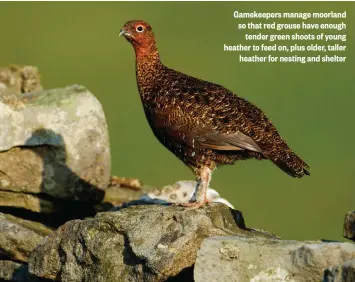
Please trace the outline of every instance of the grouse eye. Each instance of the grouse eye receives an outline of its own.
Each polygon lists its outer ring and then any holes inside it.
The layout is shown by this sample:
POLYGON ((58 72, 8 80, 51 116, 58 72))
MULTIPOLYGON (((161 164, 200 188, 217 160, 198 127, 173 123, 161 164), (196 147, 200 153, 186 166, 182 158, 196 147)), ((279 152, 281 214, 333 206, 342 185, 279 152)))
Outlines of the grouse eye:
POLYGON ((139 25, 136 29, 137 32, 143 32, 144 29, 143 26, 139 25))

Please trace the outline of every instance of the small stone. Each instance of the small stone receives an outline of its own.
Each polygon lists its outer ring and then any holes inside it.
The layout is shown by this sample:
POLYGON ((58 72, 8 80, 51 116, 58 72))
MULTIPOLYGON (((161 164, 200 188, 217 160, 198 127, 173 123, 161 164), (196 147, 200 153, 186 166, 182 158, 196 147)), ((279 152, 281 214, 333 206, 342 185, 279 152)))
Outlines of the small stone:
POLYGON ((353 241, 355 241, 355 211, 349 211, 346 215, 344 221, 344 231, 343 236, 353 241))
POLYGON ((43 90, 40 81, 40 76, 37 68, 33 66, 20 66, 12 65, 14 66, 0 68, 0 95, 13 94, 27 93, 29 92, 43 90))

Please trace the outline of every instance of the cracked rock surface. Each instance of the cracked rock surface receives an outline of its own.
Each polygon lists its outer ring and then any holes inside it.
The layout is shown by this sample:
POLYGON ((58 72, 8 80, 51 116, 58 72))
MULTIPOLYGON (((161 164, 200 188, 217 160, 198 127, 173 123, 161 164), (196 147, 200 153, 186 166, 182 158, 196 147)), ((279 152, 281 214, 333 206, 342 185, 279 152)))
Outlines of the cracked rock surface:
POLYGON ((67 223, 43 240, 30 256, 29 263, 29 270, 31 274, 37 277, 53 280, 68 281, 117 281, 117 277, 122 281, 163 281, 172 277, 178 278, 184 276, 188 281, 192 281, 192 270, 196 257, 197 251, 203 239, 211 236, 238 235, 257 237, 274 237, 269 234, 251 230, 250 231, 239 228, 235 218, 243 219, 234 215, 239 213, 222 204, 212 204, 199 209, 188 209, 177 206, 155 205, 144 206, 140 205, 128 207, 114 212, 105 212, 97 215, 94 219, 82 221, 76 220, 67 223))

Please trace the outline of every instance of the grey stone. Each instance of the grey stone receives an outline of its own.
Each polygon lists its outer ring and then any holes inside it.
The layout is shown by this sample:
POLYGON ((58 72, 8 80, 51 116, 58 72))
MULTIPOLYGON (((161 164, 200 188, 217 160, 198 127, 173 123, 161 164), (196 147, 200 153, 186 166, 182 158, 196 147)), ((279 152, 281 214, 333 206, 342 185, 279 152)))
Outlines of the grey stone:
POLYGON ((344 229, 343 236, 353 241, 355 241, 355 211, 349 211, 346 215, 344 221, 344 229))
POLYGON ((104 113, 100 103, 88 90, 81 86, 74 85, 70 87, 29 93, 18 96, 14 96, 10 99, 0 95, 0 190, 30 193, 44 193, 54 197, 68 199, 94 199, 103 197, 103 190, 108 186, 110 179, 110 151, 108 131, 104 113))
POLYGON ((348 261, 340 265, 331 267, 327 268, 326 271, 325 269, 323 282, 351 282, 355 281, 355 259, 348 261))
POLYGON ((192 281, 192 268, 195 261, 197 251, 203 239, 210 236, 239 234, 246 236, 255 236, 272 237, 271 235, 259 232, 240 229, 235 222, 235 211, 222 204, 211 204, 199 209, 187 209, 183 207, 158 205, 143 206, 139 205, 121 209, 115 212, 106 212, 98 214, 94 219, 82 221, 77 220, 66 223, 55 232, 45 238, 33 252, 29 260, 29 272, 37 277, 54 280, 71 281, 163 281, 171 277, 188 277, 186 281, 192 281))
POLYGON ((6 214, 0 213, 0 254, 5 257, 19 261, 22 261, 26 262, 29 256, 31 251, 36 247, 43 237, 51 233, 50 229, 39 223, 26 220, 22 219, 6 214))
POLYGON ((209 281, 236 281, 240 282, 249 281, 253 282, 260 281, 291 281, 295 282, 316 281, 321 281, 323 276, 324 269, 331 265, 339 264, 350 259, 355 258, 355 244, 334 242, 326 243, 318 241, 312 242, 293 241, 273 239, 257 238, 250 238, 238 236, 231 236, 229 237, 214 237, 205 239, 202 244, 198 252, 194 272, 194 278, 196 282, 209 281))

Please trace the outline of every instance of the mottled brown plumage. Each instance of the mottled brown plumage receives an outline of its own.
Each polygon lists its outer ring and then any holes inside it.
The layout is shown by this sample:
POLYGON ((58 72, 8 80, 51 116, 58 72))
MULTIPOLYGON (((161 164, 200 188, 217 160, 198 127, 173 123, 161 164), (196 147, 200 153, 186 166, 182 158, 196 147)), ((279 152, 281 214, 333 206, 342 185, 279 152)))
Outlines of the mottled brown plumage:
POLYGON ((232 164, 237 160, 242 160, 251 158, 262 159, 269 159, 284 171, 294 177, 301 177, 308 173, 308 165, 289 148, 270 121, 261 110, 246 100, 236 95, 222 86, 195 78, 166 67, 161 63, 154 36, 150 25, 142 21, 131 21, 126 23, 120 34, 124 36, 133 45, 136 55, 136 75, 138 88, 146 116, 154 134, 159 141, 189 167, 193 170, 197 177, 198 184, 195 195, 198 207, 206 203, 205 192, 209 184, 211 172, 218 166, 225 164, 232 164))

